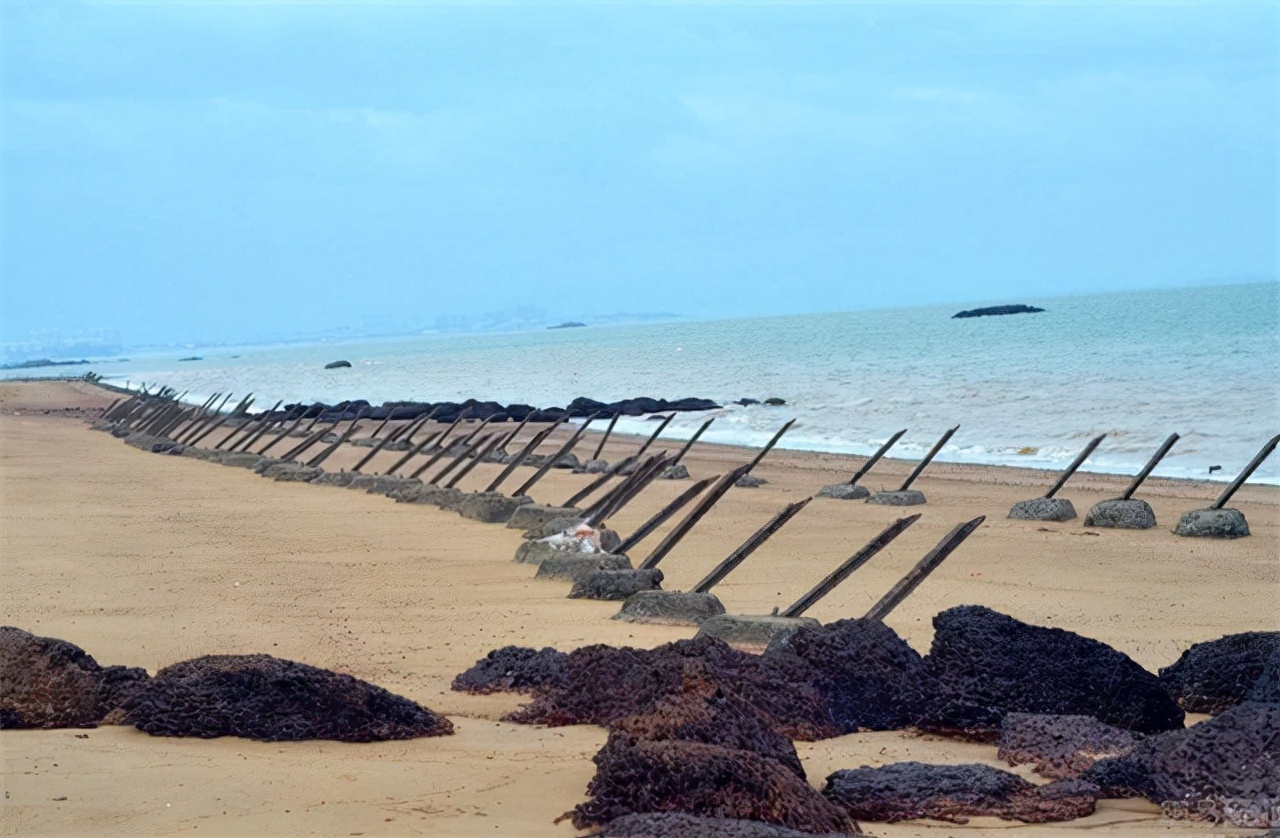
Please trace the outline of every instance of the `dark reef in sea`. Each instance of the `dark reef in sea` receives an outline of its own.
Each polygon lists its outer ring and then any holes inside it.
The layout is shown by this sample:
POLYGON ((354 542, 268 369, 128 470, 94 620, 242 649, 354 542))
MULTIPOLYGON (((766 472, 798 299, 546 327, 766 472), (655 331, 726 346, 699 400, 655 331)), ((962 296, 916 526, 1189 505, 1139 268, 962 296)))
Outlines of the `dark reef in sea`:
POLYGON ((1025 313, 1036 313, 1046 311, 1041 308, 1023 304, 993 306, 961 311, 953 315, 952 319, 1000 315, 1005 315, 1025 313))

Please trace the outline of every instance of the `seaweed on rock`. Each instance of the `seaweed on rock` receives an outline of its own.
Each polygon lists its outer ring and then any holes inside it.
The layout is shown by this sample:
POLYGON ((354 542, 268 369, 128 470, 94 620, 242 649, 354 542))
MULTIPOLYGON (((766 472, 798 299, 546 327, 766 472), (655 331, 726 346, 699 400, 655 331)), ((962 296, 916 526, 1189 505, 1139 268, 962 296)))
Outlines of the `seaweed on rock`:
POLYGON ((37 636, 15 627, 3 626, 0 630, 0 729, 35 728, 93 727, 147 682, 148 676, 144 669, 119 666, 103 667, 80 647, 60 639, 37 636))
POLYGON ((125 703, 125 721, 152 735, 212 738, 227 735, 267 741, 287 741, 316 739, 367 742, 452 734, 453 726, 447 719, 407 699, 354 677, 266 655, 200 657, 164 668, 145 687, 125 703))

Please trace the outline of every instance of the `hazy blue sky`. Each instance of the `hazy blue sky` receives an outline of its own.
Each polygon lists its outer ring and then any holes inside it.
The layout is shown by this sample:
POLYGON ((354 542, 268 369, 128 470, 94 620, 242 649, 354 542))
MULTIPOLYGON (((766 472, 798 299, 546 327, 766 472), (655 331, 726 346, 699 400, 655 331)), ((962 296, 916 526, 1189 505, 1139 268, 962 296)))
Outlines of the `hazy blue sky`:
POLYGON ((1277 12, 1274 4, 871 5, 867 4, 473 5, 338 3, 77 3, 7 0, 1 5, 0 338, 23 341, 33 328, 118 327, 129 341, 228 338, 354 325, 382 313, 427 326, 437 315, 540 303, 554 314, 666 309, 700 317, 824 311, 1188 284, 1225 277, 1274 278, 1277 252, 1277 12))

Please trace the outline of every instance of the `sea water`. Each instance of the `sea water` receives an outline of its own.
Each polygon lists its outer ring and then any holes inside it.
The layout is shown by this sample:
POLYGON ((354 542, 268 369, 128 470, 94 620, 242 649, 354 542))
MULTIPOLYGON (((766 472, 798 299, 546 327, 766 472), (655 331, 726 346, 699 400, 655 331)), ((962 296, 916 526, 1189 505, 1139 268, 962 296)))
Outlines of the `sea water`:
MULTIPOLYGON (((717 417, 703 441, 760 446, 788 419, 798 419, 779 447, 868 455, 900 427, 909 429, 890 456, 908 459, 921 457, 949 426, 960 426, 937 460, 1061 468, 1097 433, 1109 435, 1084 467, 1089 472, 1134 473, 1171 432, 1182 436, 1154 474, 1185 477, 1231 479, 1280 426, 1280 284, 1259 283, 1021 300, 1047 309, 1042 313, 952 319, 957 307, 929 307, 733 320, 594 327, 483 335, 428 335, 357 343, 191 349, 95 367, 111 383, 167 384, 199 401, 216 391, 255 392, 257 407, 286 402, 491 400, 560 407, 579 395, 606 402, 636 396, 710 398, 725 406, 717 412, 678 414, 663 438, 687 439, 710 414, 717 417), (784 398, 784 406, 736 405, 736 399, 784 398), (353 368, 324 370, 325 362, 349 360, 353 368), (179 363, 180 354, 203 359, 179 363)), ((1279 452, 1254 477, 1255 481, 1280 483, 1279 452)), ((620 420, 618 431, 648 434, 654 425, 643 417, 620 420)))

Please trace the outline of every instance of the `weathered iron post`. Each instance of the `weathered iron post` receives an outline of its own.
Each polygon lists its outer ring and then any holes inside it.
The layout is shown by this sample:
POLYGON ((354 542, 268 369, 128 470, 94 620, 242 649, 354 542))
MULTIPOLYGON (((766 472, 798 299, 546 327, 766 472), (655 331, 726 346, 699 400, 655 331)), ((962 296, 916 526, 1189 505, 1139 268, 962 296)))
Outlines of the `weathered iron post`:
POLYGON ((863 619, 881 621, 908 596, 965 540, 985 521, 985 516, 979 516, 954 528, 931 550, 888 592, 865 615, 863 619))
POLYGON ((1175 432, 1166 439, 1135 478, 1120 498, 1100 501, 1092 507, 1085 519, 1085 525, 1108 528, 1147 529, 1154 527, 1157 523, 1154 512, 1146 501, 1135 499, 1132 496, 1180 437, 1175 432))
POLYGON ((846 560, 813 588, 780 613, 776 609, 773 615, 732 615, 724 614, 708 618, 700 624, 698 635, 719 637, 727 642, 751 646, 765 646, 775 637, 789 636, 801 627, 819 625, 818 621, 802 616, 806 611, 827 595, 919 519, 921 515, 917 514, 893 522, 859 550, 846 560))
POLYGON ((1092 439, 1063 472, 1050 490, 1042 497, 1019 502, 1011 508, 1008 518, 1021 520, 1066 521, 1076 518, 1076 512, 1073 505, 1069 500, 1056 498, 1054 496, 1092 453, 1107 435, 1104 433, 1092 439))
POLYGON ((717 565, 710 573, 688 591, 640 591, 626 598, 620 611, 614 618, 631 622, 698 625, 707 619, 725 613, 723 605, 710 590, 742 563, 807 505, 812 498, 806 498, 787 506, 717 565))
POLYGON ((674 548, 729 490, 741 476, 749 472, 751 463, 732 470, 717 482, 681 522, 669 533, 640 565, 641 569, 649 569, 654 567, 674 548))
POLYGON ((680 495, 665 506, 637 528, 634 532, 620 543, 615 552, 624 554, 642 540, 696 497, 715 481, 719 479, 719 475, 698 481, 690 486, 680 495))
POLYGON ((663 476, 669 479, 682 479, 687 476, 687 469, 676 470, 687 453, 714 421, 716 417, 711 417, 699 427, 671 461, 664 472, 663 476))
MULTIPOLYGON (((436 453, 429 457, 427 461, 410 474, 410 479, 417 478, 433 465, 443 459, 454 446, 461 446, 465 455, 469 443, 489 424, 493 417, 491 416, 484 419, 461 440, 449 443, 445 435, 441 437, 437 446, 436 453)), ((423 482, 433 483, 449 470, 447 466, 431 480, 423 482)), ((461 414, 452 426, 444 432, 446 436, 463 417, 461 414)))
POLYGON ((522 497, 563 457, 570 453, 592 421, 600 415, 598 411, 586 418, 585 422, 580 426, 564 445, 548 458, 527 481, 512 493, 512 497, 522 497))
POLYGON ((1227 502, 1276 448, 1280 443, 1280 434, 1266 442, 1244 469, 1224 490, 1209 509, 1193 510, 1183 514, 1174 530, 1175 534, 1182 536, 1201 537, 1236 538, 1248 536, 1250 532, 1244 514, 1239 510, 1226 507, 1227 502))
POLYGON ((601 439, 591 458, 592 461, 599 460, 604 448, 618 421, 621 415, 621 411, 615 411, 613 414, 604 434, 601 439))
POLYGON ((323 462, 353 435, 361 420, 364 414, 364 410, 357 411, 357 416, 352 420, 345 431, 333 442, 317 455, 304 465, 311 468, 320 467, 323 462))
POLYGON ((902 429, 890 437, 862 466, 849 480, 826 486, 818 492, 816 496, 844 500, 854 500, 868 497, 871 493, 864 487, 859 485, 859 481, 874 467, 908 430, 902 429))
POLYGON ((912 485, 959 428, 958 425, 947 430, 939 439, 921 461, 908 476, 898 490, 890 492, 877 492, 870 495, 865 502, 872 504, 896 506, 906 506, 923 504, 927 502, 925 495, 921 491, 910 489, 912 485))
POLYGON ((460 481, 464 477, 484 460, 490 454, 495 450, 510 441, 518 430, 506 434, 494 433, 490 442, 482 447, 477 446, 476 453, 469 463, 467 463, 445 484, 445 488, 454 488, 460 481))
POLYGON ((751 488, 761 485, 766 481, 753 476, 748 477, 754 469, 776 445, 782 437, 796 422, 796 418, 792 418, 781 427, 748 465, 746 470, 737 480, 736 485, 751 488))
POLYGON ((653 483, 655 479, 669 464, 665 451, 661 451, 654 455, 643 469, 637 469, 629 483, 622 484, 613 492, 587 512, 587 522, 594 526, 602 522, 607 518, 617 514, 646 488, 653 483))
MULTIPOLYGON (((560 422, 555 423, 535 433, 519 452, 511 460, 497 477, 490 483, 485 492, 496 492, 505 481, 536 449, 558 426, 560 422)), ((521 425, 528 421, 528 414, 521 425)), ((521 430, 517 427, 517 433, 521 430)))
POLYGON ((579 502, 593 493, 611 478, 636 462, 636 455, 631 455, 615 463, 586 486, 560 505, 567 508, 574 507, 579 502))
MULTIPOLYGON (((397 437, 397 433, 393 432, 383 438, 352 467, 352 471, 358 473, 375 456, 397 437)), ((433 411, 418 419, 412 420, 406 428, 416 429, 427 421, 435 414, 435 408, 433 411)), ((376 438, 376 431, 371 438, 376 438)), ((389 413, 387 419, 391 418, 389 413)), ((414 432, 410 430, 410 435, 414 432)))

